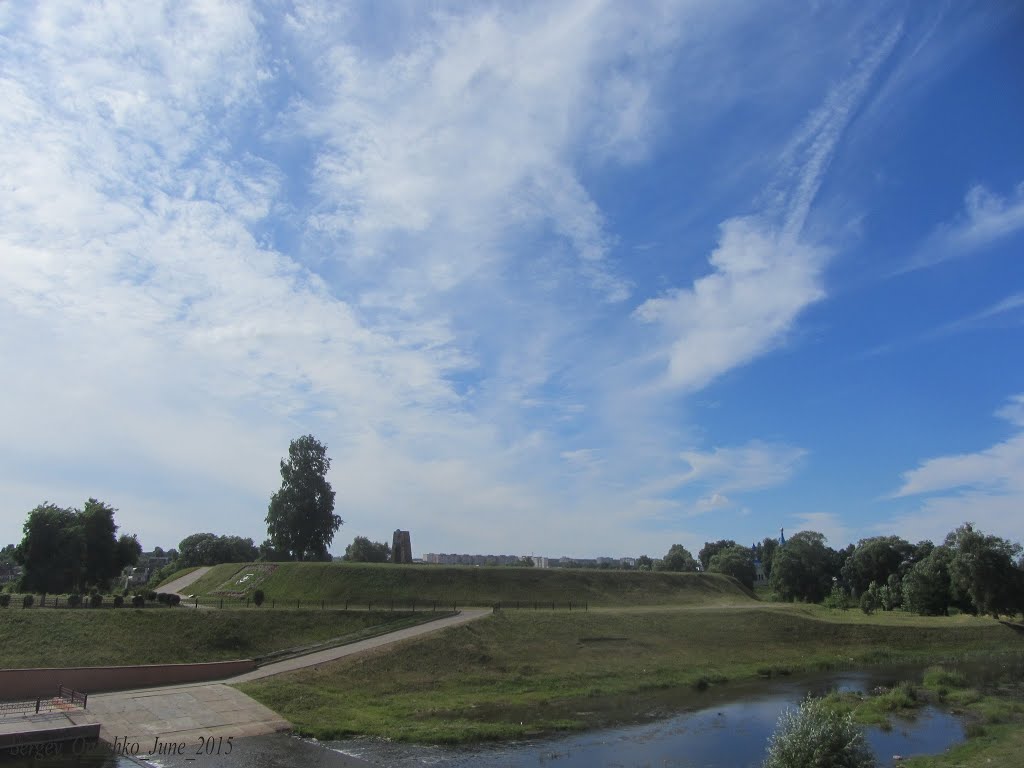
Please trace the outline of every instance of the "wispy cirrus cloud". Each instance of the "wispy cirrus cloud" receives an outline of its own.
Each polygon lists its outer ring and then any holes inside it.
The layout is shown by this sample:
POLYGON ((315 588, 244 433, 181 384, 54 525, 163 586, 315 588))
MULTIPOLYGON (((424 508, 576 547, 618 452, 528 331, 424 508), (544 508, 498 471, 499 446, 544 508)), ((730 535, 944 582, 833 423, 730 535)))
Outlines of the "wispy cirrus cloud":
POLYGON ((1014 431, 1008 438, 982 450, 927 459, 916 468, 903 473, 902 484, 892 497, 896 499, 918 496, 925 496, 918 509, 899 516, 894 520, 901 531, 909 531, 918 537, 938 540, 965 521, 974 521, 985 530, 997 530, 1017 540, 1024 539, 1024 524, 1017 512, 1024 503, 1024 395, 1016 395, 995 414, 1010 424, 1014 431))
POLYGON ((1024 182, 1006 196, 1000 196, 979 184, 970 188, 964 197, 964 209, 955 219, 938 227, 925 241, 901 272, 905 272, 930 267, 947 261, 976 254, 997 243, 1012 237, 1024 230, 1024 182))
POLYGON ((778 181, 766 196, 766 208, 760 215, 730 218, 722 223, 719 242, 709 259, 712 271, 688 288, 675 288, 663 296, 646 300, 634 313, 639 320, 656 326, 665 338, 662 354, 668 365, 663 384, 671 388, 695 392, 726 372, 747 363, 782 343, 800 312, 826 295, 821 280, 829 249, 808 240, 804 230, 809 211, 841 137, 882 63, 891 53, 902 32, 898 26, 887 33, 840 84, 834 87, 803 125, 784 152, 778 181))

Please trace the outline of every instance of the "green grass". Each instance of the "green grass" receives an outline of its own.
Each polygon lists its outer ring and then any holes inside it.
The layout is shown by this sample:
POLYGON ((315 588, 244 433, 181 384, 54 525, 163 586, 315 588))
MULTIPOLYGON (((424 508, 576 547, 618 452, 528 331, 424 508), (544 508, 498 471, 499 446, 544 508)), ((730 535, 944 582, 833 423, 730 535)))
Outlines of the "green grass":
POLYGON ((384 651, 321 667, 316 674, 301 672, 243 685, 242 689, 290 720, 302 734, 328 738, 362 733, 409 741, 449 742, 516 738, 558 730, 587 728, 634 719, 640 714, 657 714, 662 703, 670 710, 681 705, 680 693, 723 681, 885 662, 923 661, 1023 648, 1018 634, 992 620, 887 616, 880 622, 844 616, 811 606, 755 606, 590 611, 586 613, 509 611, 384 651))
POLYGON ((337 604, 345 601, 382 603, 392 600, 407 606, 413 599, 422 604, 435 601, 440 605, 509 605, 557 602, 564 609, 569 601, 594 606, 691 605, 709 602, 751 604, 755 599, 733 579, 716 574, 677 573, 525 568, 339 563, 289 563, 261 564, 223 564, 215 567, 190 587, 191 593, 213 597, 221 595, 246 596, 257 586, 264 590, 268 601, 323 600, 337 604), (244 583, 238 583, 246 574, 252 574, 244 583))
POLYGON ((399 612, 350 612, 307 610, 274 611, 259 609, 212 611, 198 611, 181 608, 70 610, 0 608, 0 668, 87 666, 193 662, 253 658, 301 645, 320 643, 345 636, 347 642, 375 632, 381 627, 398 629, 427 619, 431 614, 421 613, 412 616, 399 612))

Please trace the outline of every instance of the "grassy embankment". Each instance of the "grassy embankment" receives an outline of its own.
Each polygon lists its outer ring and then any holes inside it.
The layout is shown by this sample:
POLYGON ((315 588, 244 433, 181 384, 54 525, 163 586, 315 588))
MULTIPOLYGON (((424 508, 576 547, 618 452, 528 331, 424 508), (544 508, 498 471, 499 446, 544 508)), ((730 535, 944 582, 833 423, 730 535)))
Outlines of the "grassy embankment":
POLYGON ((1001 652, 1021 652, 1020 634, 992 620, 968 617, 924 618, 895 613, 869 617, 857 612, 834 612, 814 606, 760 605, 752 601, 747 605, 592 610, 587 613, 508 611, 388 650, 322 667, 317 673, 299 672, 241 686, 243 690, 290 720, 301 733, 326 738, 363 733, 410 741, 446 742, 516 738, 551 731, 587 728, 665 714, 686 704, 683 696, 714 683, 807 670, 850 667, 889 662, 921 662, 1001 652))
POLYGON ((257 587, 264 590, 267 599, 284 605, 295 600, 321 600, 335 604, 346 602, 383 604, 393 600, 398 605, 409 605, 415 600, 421 606, 437 600, 438 606, 493 605, 499 602, 508 607, 519 601, 523 607, 555 603, 564 610, 570 600, 574 605, 607 606, 672 605, 751 602, 751 596, 734 580, 715 574, 691 574, 562 569, 412 565, 345 563, 285 563, 277 564, 227 564, 216 566, 187 589, 191 593, 208 597, 249 595, 257 587))
POLYGON ((197 611, 184 608, 110 609, 30 609, 10 608, 0 611, 0 668, 52 667, 191 662, 255 658, 297 646, 319 643, 339 644, 429 620, 430 614, 411 615, 399 612, 350 612, 309 610, 271 611, 263 609, 211 611, 197 611))

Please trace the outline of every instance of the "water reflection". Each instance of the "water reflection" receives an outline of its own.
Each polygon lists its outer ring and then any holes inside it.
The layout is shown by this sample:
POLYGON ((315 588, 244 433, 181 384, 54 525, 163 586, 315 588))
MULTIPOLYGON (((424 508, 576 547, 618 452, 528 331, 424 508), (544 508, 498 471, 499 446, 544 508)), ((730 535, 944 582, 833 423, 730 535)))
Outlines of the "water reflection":
MULTIPOLYGON (((861 673, 834 674, 720 687, 699 695, 697 709, 651 723, 547 739, 464 748, 394 744, 368 738, 322 743, 283 735, 238 739, 232 754, 197 758, 173 757, 147 762, 106 755, 83 756, 79 761, 0 763, 0 768, 16 765, 28 768, 186 768, 294 768, 353 768, 357 766, 475 768, 715 768, 759 767, 764 758, 767 741, 784 709, 797 705, 808 692, 822 694, 830 690, 866 690, 905 679, 920 679, 920 669, 901 668, 861 673)), ((868 741, 882 766, 894 765, 893 755, 938 754, 964 738, 962 723, 948 713, 925 707, 914 720, 895 720, 892 729, 867 728, 868 741)))
MULTIPOLYGON (((400 745, 366 739, 328 743, 328 747, 362 758, 377 765, 410 768, 414 766, 443 766, 453 768, 642 768, 657 766, 665 768, 724 768, 760 766, 765 756, 767 741, 784 709, 796 706, 808 691, 820 694, 830 689, 863 690, 908 677, 898 670, 882 675, 851 674, 830 678, 814 678, 798 682, 774 683, 769 690, 763 684, 757 693, 745 687, 742 701, 735 700, 739 690, 731 689, 732 699, 654 723, 599 731, 565 737, 467 749, 400 745)), ((897 721, 893 729, 867 728, 868 742, 882 766, 894 765, 893 756, 940 753, 965 738, 962 725, 955 717, 932 708, 923 708, 913 721, 897 721)))

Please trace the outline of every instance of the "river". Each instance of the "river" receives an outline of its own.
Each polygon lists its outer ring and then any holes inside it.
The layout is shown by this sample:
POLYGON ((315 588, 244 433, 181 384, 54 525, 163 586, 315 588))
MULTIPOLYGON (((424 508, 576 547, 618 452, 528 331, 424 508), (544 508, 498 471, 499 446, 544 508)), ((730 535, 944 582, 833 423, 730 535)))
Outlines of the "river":
MULTIPOLYGON (((868 690, 904 679, 919 680, 921 669, 902 668, 787 678, 716 687, 703 693, 689 692, 676 704, 679 713, 658 721, 549 738, 471 747, 450 747, 393 743, 377 739, 354 739, 323 743, 286 735, 235 739, 230 755, 196 755, 135 761, 115 756, 96 756, 60 762, 25 762, 26 768, 205 768, 346 768, 369 765, 391 768, 620 768, 732 768, 760 766, 765 756, 767 741, 784 709, 796 706, 808 692, 820 694, 830 690, 868 690)), ((954 715, 926 706, 911 720, 895 720, 892 729, 868 727, 865 734, 880 766, 895 765, 894 757, 939 753, 964 739, 963 725, 954 715)), ((2 766, 22 765, 4 762, 2 766)))

